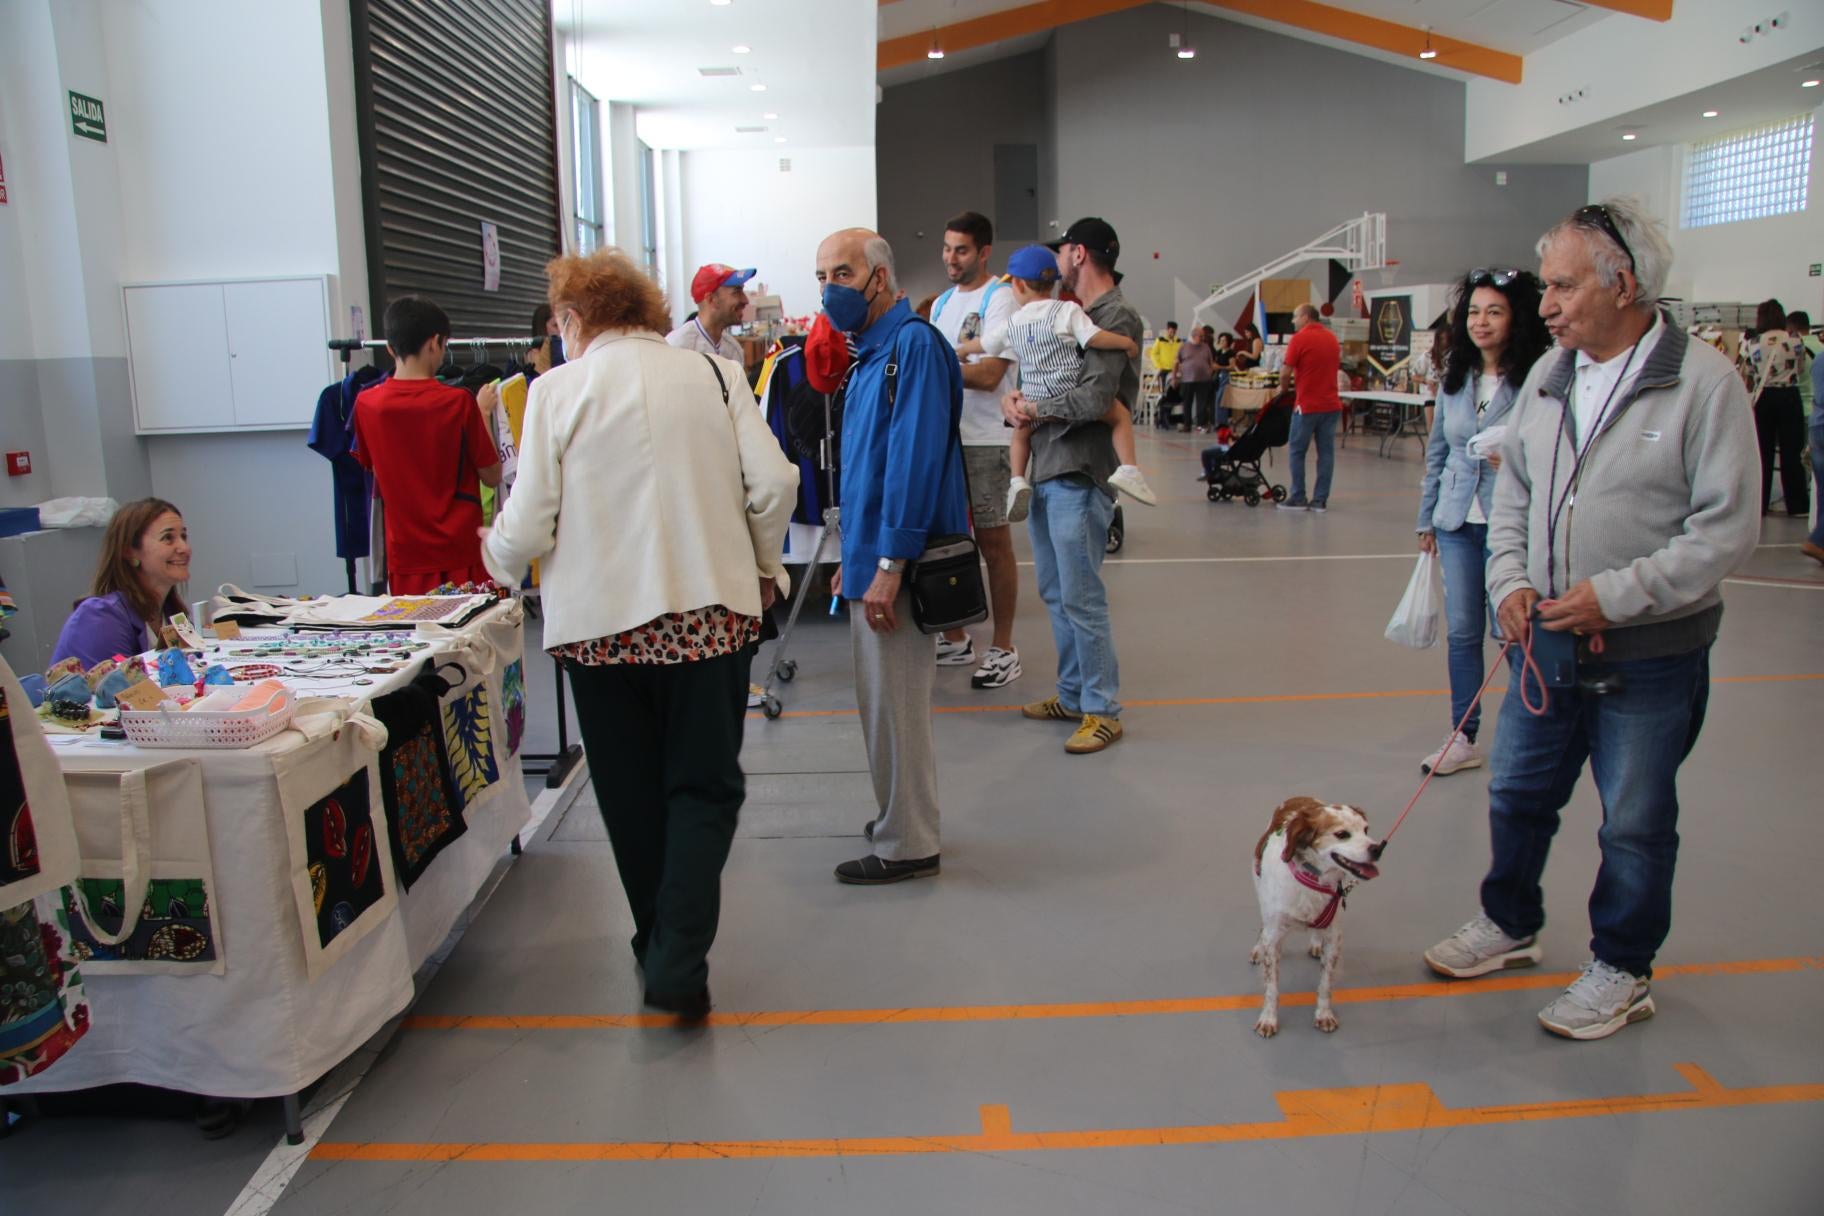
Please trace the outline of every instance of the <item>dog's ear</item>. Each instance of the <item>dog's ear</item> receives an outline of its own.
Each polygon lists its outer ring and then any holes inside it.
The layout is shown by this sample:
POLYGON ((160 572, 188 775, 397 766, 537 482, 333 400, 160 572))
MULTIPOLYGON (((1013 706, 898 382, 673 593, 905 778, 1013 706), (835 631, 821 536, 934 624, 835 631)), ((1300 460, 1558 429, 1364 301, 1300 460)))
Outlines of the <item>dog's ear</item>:
POLYGON ((1319 835, 1316 815, 1312 807, 1300 807, 1286 819, 1285 826, 1286 843, 1282 851, 1282 861, 1290 863, 1299 851, 1309 846, 1319 835))

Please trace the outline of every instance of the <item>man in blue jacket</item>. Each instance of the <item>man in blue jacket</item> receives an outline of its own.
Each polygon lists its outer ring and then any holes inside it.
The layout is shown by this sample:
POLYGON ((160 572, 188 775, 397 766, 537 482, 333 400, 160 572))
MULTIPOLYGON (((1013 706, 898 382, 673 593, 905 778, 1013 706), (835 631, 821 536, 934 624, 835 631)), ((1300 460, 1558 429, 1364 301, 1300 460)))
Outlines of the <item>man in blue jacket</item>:
POLYGON ((826 237, 817 254, 816 276, 822 287, 824 311, 838 330, 855 338, 857 353, 848 383, 843 423, 840 492, 842 560, 834 588, 849 604, 858 706, 880 813, 866 830, 874 851, 835 869, 841 882, 872 886, 932 875, 939 871, 939 814, 931 717, 935 642, 915 627, 904 577, 907 565, 922 554, 930 537, 968 531, 967 498, 957 432, 963 389, 958 359, 949 343, 899 299, 891 247, 878 233, 850 228, 826 237))

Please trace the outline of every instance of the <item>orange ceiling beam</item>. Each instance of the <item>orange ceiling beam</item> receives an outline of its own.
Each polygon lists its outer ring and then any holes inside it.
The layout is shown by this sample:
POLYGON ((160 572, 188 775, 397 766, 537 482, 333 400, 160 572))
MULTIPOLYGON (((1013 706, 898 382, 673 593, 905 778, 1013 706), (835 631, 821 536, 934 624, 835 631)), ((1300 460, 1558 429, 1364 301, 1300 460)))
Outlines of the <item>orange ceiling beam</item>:
POLYGON ((1673 0, 1582 0, 1582 2, 1594 7, 1662 22, 1669 21, 1672 15, 1673 0))
MULTIPOLYGON (((940 47, 949 54, 1152 3, 1154 0, 1041 0, 974 19, 941 27, 936 31, 940 47)), ((877 67, 882 71, 924 60, 934 34, 928 29, 920 32, 882 41, 878 44, 877 67)))
MULTIPOLYGON (((1422 29, 1384 20, 1309 0, 1198 0, 1203 4, 1416 59, 1427 43, 1427 33, 1422 29)), ((1439 53, 1431 64, 1514 84, 1522 80, 1523 57, 1432 33, 1429 37, 1431 46, 1439 53)))

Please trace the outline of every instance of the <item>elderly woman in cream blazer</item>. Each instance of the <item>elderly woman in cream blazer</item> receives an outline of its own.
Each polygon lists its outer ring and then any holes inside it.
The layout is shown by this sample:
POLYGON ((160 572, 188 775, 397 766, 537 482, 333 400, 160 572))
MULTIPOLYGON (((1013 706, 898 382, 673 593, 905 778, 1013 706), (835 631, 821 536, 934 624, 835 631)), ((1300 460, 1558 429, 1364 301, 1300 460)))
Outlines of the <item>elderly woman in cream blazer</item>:
POLYGON ((550 301, 570 361, 538 377, 530 391, 514 490, 483 542, 483 558, 496 579, 513 586, 538 559, 544 608, 544 643, 570 675, 585 751, 634 922, 632 949, 644 972, 646 1004, 694 1020, 708 1013, 707 960, 719 918, 719 882, 746 790, 740 760, 749 674, 764 612, 783 578, 782 546, 800 477, 764 421, 739 365, 665 343, 669 318, 661 290, 618 249, 560 258, 549 263, 550 301))

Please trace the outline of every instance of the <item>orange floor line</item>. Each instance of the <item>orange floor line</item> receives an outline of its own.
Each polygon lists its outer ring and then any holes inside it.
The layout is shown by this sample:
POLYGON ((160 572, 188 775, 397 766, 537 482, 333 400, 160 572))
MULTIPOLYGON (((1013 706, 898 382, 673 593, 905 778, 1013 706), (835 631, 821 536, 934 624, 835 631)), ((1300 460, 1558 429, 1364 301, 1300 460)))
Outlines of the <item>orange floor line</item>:
MULTIPOLYGON (((1259 992, 1238 995, 1093 1002, 827 1010, 716 1012, 709 1016, 707 1025, 736 1028, 807 1027, 1140 1017, 1241 1011, 1259 1008, 1259 992)), ((409 1030, 581 1031, 654 1028, 672 1025, 676 1019, 666 1014, 471 1015, 420 1015, 408 1016, 402 1025, 409 1030)), ((1515 972, 1466 981, 1425 980, 1414 984, 1336 989, 1332 997, 1336 1004, 1360 1004, 1469 997, 1495 993, 1562 988, 1577 977, 1573 972, 1515 972)), ((1665 965, 1655 968, 1655 981, 1683 977, 1789 973, 1824 969, 1824 956, 1665 965)), ((1314 1006, 1315 992, 1283 992, 1280 1003, 1286 1007, 1314 1006)))
POLYGON ((1276 1095, 1283 1117, 1274 1121, 1203 1125, 1040 1132, 1014 1131, 1007 1106, 982 1106, 980 1133, 947 1136, 793 1139, 708 1142, 532 1143, 320 1143, 310 1155, 317 1160, 356 1162, 562 1162, 722 1160, 1030 1152, 1228 1143, 1390 1133, 1586 1118, 1824 1101, 1824 1083, 1731 1089, 1721 1085, 1695 1064, 1676 1065, 1691 1089, 1664 1093, 1452 1109, 1424 1083, 1281 1092, 1276 1095))
MULTIPOLYGON (((1448 696, 1449 689, 1407 689, 1216 697, 1142 699, 1125 701, 1124 708, 1168 708, 1410 698, 1448 696)), ((1773 674, 1713 677, 1712 683, 1735 684, 1802 682, 1824 680, 1824 673, 1773 674)), ((933 706, 932 714, 990 714, 1019 712, 1022 706, 1015 704, 933 706)), ((782 718, 821 718, 858 715, 857 709, 785 711, 782 718)), ((1496 685, 1487 690, 1486 699, 1495 701, 1506 692, 1506 685, 1496 685)), ((764 714, 753 712, 746 715, 751 719, 762 719, 764 714)))

